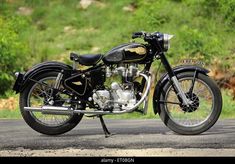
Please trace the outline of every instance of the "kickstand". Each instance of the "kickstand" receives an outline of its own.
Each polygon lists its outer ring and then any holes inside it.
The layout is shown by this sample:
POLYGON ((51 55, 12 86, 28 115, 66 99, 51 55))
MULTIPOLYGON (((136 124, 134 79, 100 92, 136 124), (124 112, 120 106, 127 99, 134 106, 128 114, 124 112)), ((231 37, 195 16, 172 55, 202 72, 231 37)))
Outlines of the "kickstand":
POLYGON ((104 122, 102 115, 97 116, 101 119, 100 120, 103 130, 105 134, 106 139, 107 138, 111 136, 112 135, 108 130, 104 122))

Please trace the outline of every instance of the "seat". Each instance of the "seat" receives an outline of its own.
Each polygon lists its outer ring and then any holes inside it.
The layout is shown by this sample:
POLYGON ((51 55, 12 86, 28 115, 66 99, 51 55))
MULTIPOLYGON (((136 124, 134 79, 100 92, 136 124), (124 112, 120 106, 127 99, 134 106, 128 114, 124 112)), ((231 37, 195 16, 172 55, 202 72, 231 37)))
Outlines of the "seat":
POLYGON ((102 59, 103 55, 101 54, 94 54, 94 55, 92 54, 78 55, 74 53, 71 53, 70 55, 70 59, 80 63, 81 64, 87 66, 95 65, 97 63, 102 59))

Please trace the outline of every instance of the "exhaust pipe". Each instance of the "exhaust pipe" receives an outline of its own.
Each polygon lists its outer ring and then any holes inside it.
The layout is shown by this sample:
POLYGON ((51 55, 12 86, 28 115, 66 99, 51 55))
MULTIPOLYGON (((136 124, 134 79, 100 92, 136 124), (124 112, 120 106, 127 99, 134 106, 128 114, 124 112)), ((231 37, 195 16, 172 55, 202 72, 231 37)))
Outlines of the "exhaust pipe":
POLYGON ((62 115, 66 115, 81 114, 81 113, 86 114, 116 114, 110 111, 99 111, 101 110, 94 111, 78 110, 73 110, 73 109, 69 107, 65 107, 49 106, 43 106, 41 107, 24 107, 24 110, 32 112, 42 112, 40 113, 45 114, 62 115))
POLYGON ((28 111, 41 112, 43 114, 49 114, 64 115, 70 115, 74 114, 73 109, 68 107, 64 107, 50 106, 44 106, 40 107, 24 107, 24 110, 28 111))

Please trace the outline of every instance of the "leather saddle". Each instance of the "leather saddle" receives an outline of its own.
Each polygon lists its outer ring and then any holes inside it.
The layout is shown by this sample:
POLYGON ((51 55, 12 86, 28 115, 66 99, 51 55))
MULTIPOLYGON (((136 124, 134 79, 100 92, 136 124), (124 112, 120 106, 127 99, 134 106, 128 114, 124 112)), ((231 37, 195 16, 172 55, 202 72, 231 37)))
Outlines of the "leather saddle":
POLYGON ((75 53, 70 53, 70 60, 76 61, 77 62, 81 64, 81 65, 90 66, 97 64, 103 57, 103 55, 101 54, 93 54, 95 55, 91 54, 79 55, 75 53))

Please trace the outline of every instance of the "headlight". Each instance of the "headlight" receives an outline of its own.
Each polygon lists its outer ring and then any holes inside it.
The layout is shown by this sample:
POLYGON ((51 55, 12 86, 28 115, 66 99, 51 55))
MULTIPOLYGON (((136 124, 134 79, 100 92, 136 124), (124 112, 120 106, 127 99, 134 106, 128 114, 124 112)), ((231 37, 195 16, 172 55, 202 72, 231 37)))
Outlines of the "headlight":
POLYGON ((20 73, 19 72, 15 72, 15 76, 17 79, 20 73))
POLYGON ((169 42, 172 37, 173 39, 174 35, 167 34, 163 34, 163 45, 164 51, 167 51, 170 47, 170 42, 169 42))

